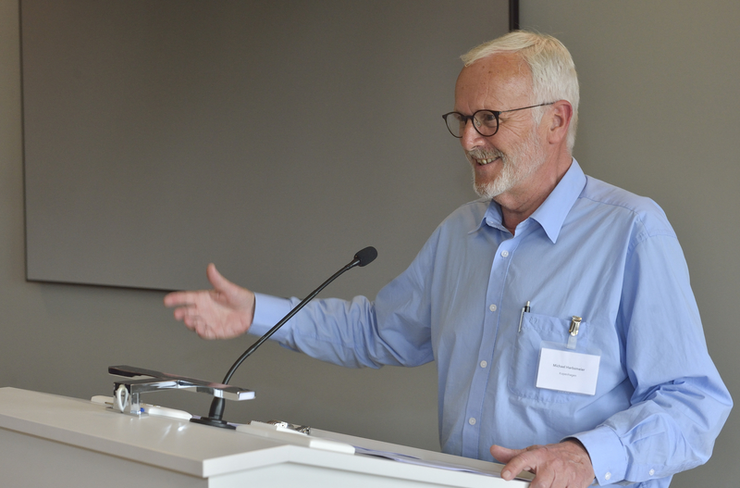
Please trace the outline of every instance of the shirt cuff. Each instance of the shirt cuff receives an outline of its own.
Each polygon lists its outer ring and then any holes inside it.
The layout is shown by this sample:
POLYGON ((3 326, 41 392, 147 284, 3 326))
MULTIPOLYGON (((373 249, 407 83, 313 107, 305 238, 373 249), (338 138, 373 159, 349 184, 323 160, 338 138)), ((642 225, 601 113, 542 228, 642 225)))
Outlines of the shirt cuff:
POLYGON ((593 430, 586 432, 577 434, 569 437, 578 439, 586 449, 590 457, 597 481, 600 486, 621 482, 626 478, 627 463, 627 459, 624 447, 620 439, 616 433, 608 427, 604 426, 600 426, 593 430))
MULTIPOLYGON (((262 336, 278 323, 284 316, 288 314, 293 307, 291 300, 286 298, 280 298, 255 292, 255 309, 253 322, 249 330, 249 334, 262 336)), ((283 327, 271 337, 279 342, 281 339, 280 332, 286 327, 283 327)))

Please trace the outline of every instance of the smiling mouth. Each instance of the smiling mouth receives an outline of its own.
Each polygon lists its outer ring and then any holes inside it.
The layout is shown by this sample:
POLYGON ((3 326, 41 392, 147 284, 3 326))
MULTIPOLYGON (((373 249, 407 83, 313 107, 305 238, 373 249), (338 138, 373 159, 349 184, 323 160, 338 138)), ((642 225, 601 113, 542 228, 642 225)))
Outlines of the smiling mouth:
POLYGON ((501 159, 498 157, 495 158, 475 159, 476 163, 481 166, 483 166, 491 163, 495 161, 501 159))

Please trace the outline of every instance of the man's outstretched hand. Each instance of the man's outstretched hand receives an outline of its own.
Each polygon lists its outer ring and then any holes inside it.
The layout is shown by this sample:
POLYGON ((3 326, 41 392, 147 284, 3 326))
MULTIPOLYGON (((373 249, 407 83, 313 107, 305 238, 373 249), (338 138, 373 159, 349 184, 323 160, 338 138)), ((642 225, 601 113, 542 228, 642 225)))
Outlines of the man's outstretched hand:
POLYGON ((255 302, 255 297, 254 293, 229 281, 221 275, 213 264, 209 264, 207 270, 207 276, 214 289, 210 290, 173 292, 165 296, 164 301, 165 306, 175 308, 173 316, 204 339, 226 339, 238 336, 246 332, 251 325, 254 314, 255 302))
POLYGON ((517 450, 494 445, 490 449, 494 458, 505 465, 501 473, 502 478, 509 481, 522 471, 529 471, 535 474, 535 479, 530 483, 530 488, 584 488, 592 484, 594 477, 594 472, 589 455, 581 443, 574 439, 569 439, 559 443, 540 446, 531 446, 525 449, 517 450))

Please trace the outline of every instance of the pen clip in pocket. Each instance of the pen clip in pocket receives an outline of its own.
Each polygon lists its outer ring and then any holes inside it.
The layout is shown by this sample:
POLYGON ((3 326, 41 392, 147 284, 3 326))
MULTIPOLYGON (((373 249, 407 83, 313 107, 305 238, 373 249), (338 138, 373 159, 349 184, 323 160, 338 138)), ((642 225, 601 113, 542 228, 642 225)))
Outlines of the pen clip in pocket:
POLYGON ((567 349, 575 349, 577 342, 577 337, 582 319, 581 317, 577 316, 572 316, 569 328, 569 333, 567 345, 567 349))

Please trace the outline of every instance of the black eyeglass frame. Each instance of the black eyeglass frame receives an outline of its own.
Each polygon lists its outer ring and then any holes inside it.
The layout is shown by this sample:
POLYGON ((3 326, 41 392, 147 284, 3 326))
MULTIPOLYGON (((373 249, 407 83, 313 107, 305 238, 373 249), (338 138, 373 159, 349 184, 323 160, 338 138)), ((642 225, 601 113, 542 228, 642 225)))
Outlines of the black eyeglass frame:
POLYGON ((442 115, 442 117, 445 121, 446 126, 453 137, 460 139, 462 138, 462 134, 456 135, 450 127, 447 117, 454 114, 458 115, 461 121, 464 121, 463 128, 466 126, 468 121, 471 121, 474 129, 483 137, 491 137, 497 133, 500 127, 500 120, 499 118, 500 114, 551 105, 557 102, 548 102, 535 105, 513 109, 500 111, 496 111, 487 109, 482 109, 475 112, 471 115, 465 115, 461 113, 453 111, 442 115), (476 115, 482 112, 492 113, 496 121, 496 130, 491 134, 483 134, 479 129, 476 123, 476 115))

